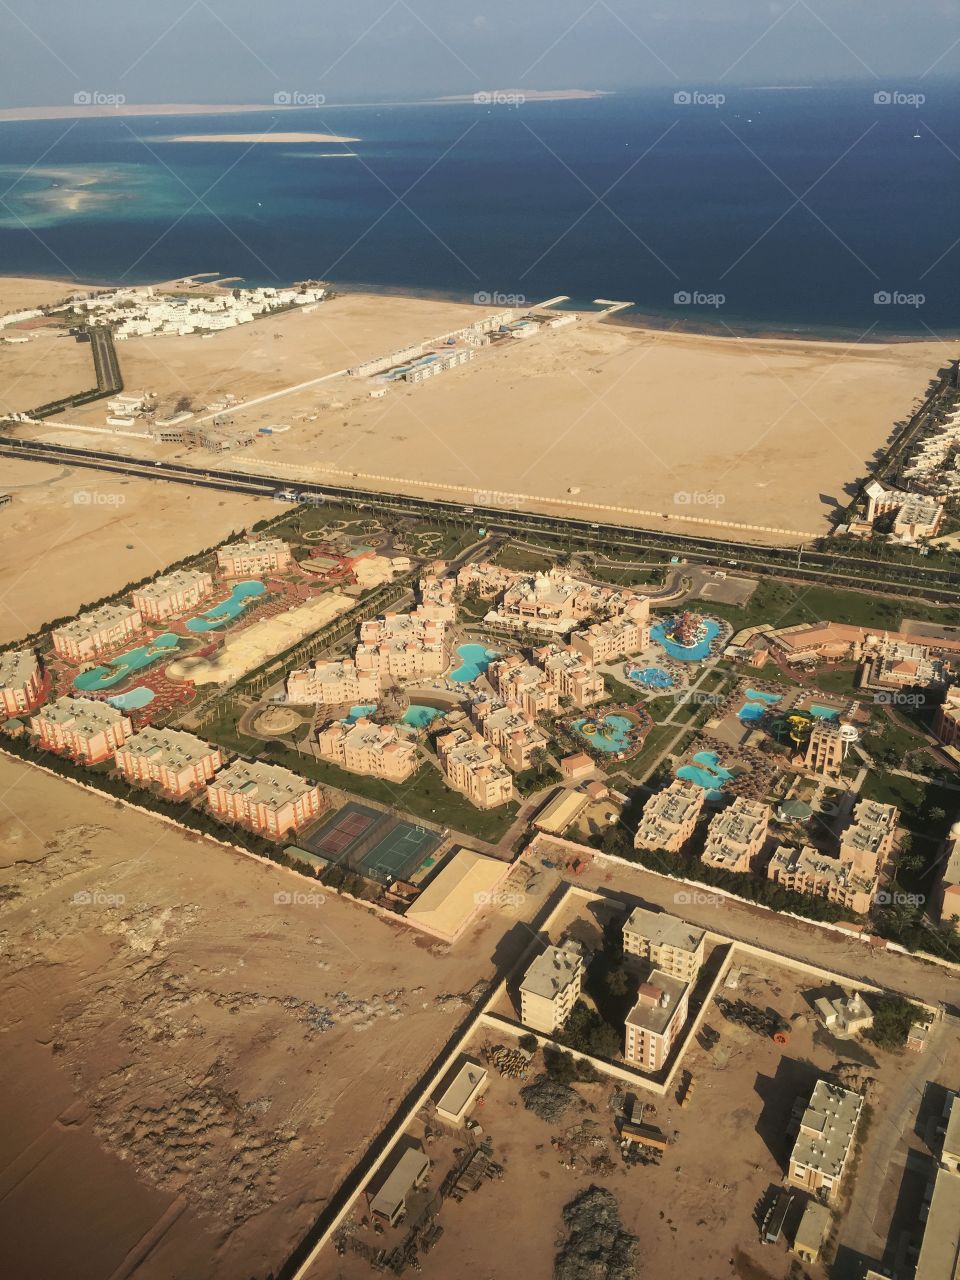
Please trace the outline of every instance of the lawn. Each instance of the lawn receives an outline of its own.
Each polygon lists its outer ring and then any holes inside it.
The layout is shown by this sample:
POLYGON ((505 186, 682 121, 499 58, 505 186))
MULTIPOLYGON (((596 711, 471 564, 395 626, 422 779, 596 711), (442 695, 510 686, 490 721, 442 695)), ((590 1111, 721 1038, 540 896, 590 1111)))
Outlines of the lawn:
POLYGON ((936 840, 942 840, 948 833, 951 823, 960 809, 960 792, 932 783, 923 784, 912 779, 895 775, 870 772, 865 779, 861 794, 863 798, 896 805, 901 811, 900 824, 910 832, 936 840))
POLYGON ((620 772, 626 773, 635 778, 642 777, 654 764, 672 737, 678 730, 678 726, 664 725, 654 725, 646 737, 642 750, 635 758, 619 766, 620 772))
POLYGON ((764 577, 745 606, 709 602, 709 612, 730 621, 737 629, 767 623, 777 628, 825 620, 881 629, 898 630, 903 618, 937 621, 946 625, 955 621, 956 610, 938 608, 913 600, 903 601, 873 593, 836 589, 814 584, 789 584, 764 577))
POLYGON ((557 562, 557 555, 542 554, 514 544, 508 541, 500 549, 493 558, 494 562, 507 569, 523 572, 544 572, 555 566, 557 562))

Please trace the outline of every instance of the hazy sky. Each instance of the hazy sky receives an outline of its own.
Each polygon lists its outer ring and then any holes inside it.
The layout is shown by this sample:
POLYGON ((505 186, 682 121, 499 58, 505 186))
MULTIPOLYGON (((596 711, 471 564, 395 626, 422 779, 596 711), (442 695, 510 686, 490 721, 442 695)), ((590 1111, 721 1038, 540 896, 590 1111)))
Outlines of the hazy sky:
POLYGON ((147 0, 0 0, 0 105, 71 103, 76 92, 123 93, 130 102, 272 102, 275 92, 323 93, 331 101, 389 96, 412 97, 485 88, 636 87, 655 84, 805 83, 820 79, 891 79, 906 89, 931 75, 960 74, 960 0, 149 0, 147 0))

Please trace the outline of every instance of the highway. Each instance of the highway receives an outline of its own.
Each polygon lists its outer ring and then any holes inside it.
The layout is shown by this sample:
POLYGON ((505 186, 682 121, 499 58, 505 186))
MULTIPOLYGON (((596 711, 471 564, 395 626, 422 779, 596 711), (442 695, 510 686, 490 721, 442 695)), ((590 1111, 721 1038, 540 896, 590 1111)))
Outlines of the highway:
POLYGON ((255 475, 223 468, 195 468, 178 462, 145 460, 101 450, 35 441, 0 434, 0 455, 87 468, 133 476, 265 497, 294 487, 296 492, 382 512, 484 527, 490 533, 538 535, 559 540, 562 550, 573 544, 588 548, 609 545, 640 551, 652 550, 679 556, 694 564, 715 564, 801 583, 814 583, 855 590, 873 590, 946 604, 960 604, 960 570, 874 559, 839 549, 830 552, 754 544, 696 534, 673 533, 523 510, 479 505, 469 508, 457 502, 345 486, 294 481, 284 476, 255 475))

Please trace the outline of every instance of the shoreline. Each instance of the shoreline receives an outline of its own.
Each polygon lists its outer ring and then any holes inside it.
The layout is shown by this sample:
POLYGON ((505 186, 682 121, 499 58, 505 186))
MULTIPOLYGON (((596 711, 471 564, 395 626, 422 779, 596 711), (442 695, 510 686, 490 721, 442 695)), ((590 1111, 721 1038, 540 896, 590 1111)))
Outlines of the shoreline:
MULTIPOLYGON (((593 318, 603 327, 659 337, 669 337, 712 345, 721 343, 786 344, 798 348, 869 349, 917 344, 931 341, 927 334, 906 332, 861 334, 854 329, 833 329, 823 326, 762 325, 742 320, 728 324, 688 321, 680 324, 675 314, 641 311, 635 305, 602 318, 587 311, 582 312, 585 319, 593 318)), ((399 285, 365 281, 342 280, 328 282, 339 296, 348 294, 471 305, 473 297, 459 290, 427 286, 399 285)), ((158 287, 171 284, 171 280, 128 281, 121 287, 113 278, 91 277, 64 280, 61 274, 42 275, 1 272, 0 282, 13 281, 63 284, 65 288, 105 289, 151 285, 158 287)), ((241 276, 220 277, 219 273, 187 272, 175 279, 190 277, 199 280, 213 275, 206 283, 214 287, 228 279, 231 287, 257 287, 257 283, 241 276)), ((956 331, 938 335, 939 341, 960 343, 959 326, 956 331)), ((271 281, 271 287, 291 287, 298 281, 271 281)), ((529 310, 536 310, 541 305, 536 301, 529 303, 529 310)))

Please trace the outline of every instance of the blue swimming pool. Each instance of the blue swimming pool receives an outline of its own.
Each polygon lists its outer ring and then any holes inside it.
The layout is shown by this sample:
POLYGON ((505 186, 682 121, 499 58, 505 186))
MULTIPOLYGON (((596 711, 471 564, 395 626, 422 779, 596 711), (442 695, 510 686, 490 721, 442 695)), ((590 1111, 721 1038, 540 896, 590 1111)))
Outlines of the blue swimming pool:
POLYGON ((412 703, 402 715, 402 723, 417 729, 426 729, 437 719, 443 716, 444 712, 437 708, 423 704, 412 703))
POLYGON ((356 723, 359 719, 368 717, 377 710, 377 704, 356 704, 350 708, 349 714, 345 717, 343 723, 350 724, 356 723))
POLYGON ((498 652, 491 650, 480 644, 464 644, 459 646, 456 652, 462 664, 450 674, 450 679, 459 683, 469 683, 477 679, 485 672, 492 661, 499 657, 498 652))
POLYGON ((666 637, 666 623, 660 622, 651 627, 651 636, 655 642, 661 646, 671 658, 681 661, 704 661, 709 655, 712 642, 720 632, 720 624, 712 619, 703 619, 704 637, 698 644, 688 647, 681 646, 666 637))
POLYGON ((694 755, 692 764, 679 767, 675 775, 682 780, 692 782, 706 791, 709 799, 718 799, 722 797, 722 785, 734 775, 719 764, 720 756, 713 752, 705 751, 694 755))
POLYGON ((155 692, 144 686, 138 686, 133 689, 120 694, 108 696, 107 701, 116 708, 123 710, 140 709, 150 704, 155 699, 155 692))
POLYGON ((839 712, 834 708, 820 704, 812 704, 807 710, 813 718, 824 720, 839 720, 839 712))
POLYGON ((207 632, 225 625, 236 618, 252 599, 262 595, 266 589, 263 583, 255 580, 245 580, 235 584, 228 598, 197 616, 188 620, 185 625, 188 630, 195 633, 207 632))
POLYGON ((628 679, 642 688, 651 689, 667 689, 673 686, 674 680, 670 673, 661 668, 653 666, 644 668, 634 667, 626 669, 625 674, 628 679))
POLYGON ((761 720, 766 712, 775 704, 781 700, 781 695, 765 693, 748 688, 745 692, 747 700, 737 713, 738 718, 745 723, 749 723, 761 720))
POLYGON ((631 745, 630 730, 634 728, 634 722, 626 716, 611 714, 596 718, 584 717, 574 721, 572 728, 592 746, 604 752, 614 753, 626 750, 631 745))
POLYGON ((74 680, 74 688, 84 692, 99 691, 111 687, 121 682, 135 671, 145 668, 165 656, 170 656, 180 642, 174 633, 162 633, 153 640, 119 656, 106 665, 78 674, 74 680))

